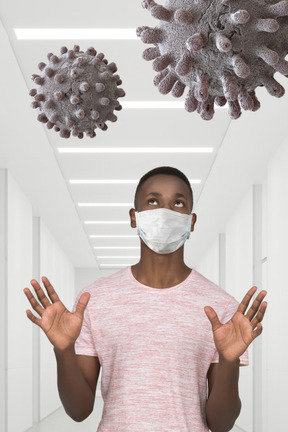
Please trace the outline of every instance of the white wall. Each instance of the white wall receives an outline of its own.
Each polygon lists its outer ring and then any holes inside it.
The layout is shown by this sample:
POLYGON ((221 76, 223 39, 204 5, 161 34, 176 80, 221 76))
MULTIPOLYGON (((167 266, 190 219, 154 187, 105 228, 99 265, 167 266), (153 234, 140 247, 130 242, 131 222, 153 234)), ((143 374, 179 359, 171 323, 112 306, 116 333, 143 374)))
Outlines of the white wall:
MULTIPOLYGON (((219 234, 215 240, 197 265, 196 269, 206 277, 216 283, 240 301, 248 289, 252 286, 253 276, 253 237, 252 233, 253 223, 253 204, 252 187, 243 198, 239 200, 239 204, 227 221, 226 226, 225 233, 219 234), (220 277, 223 269, 224 276, 220 277)), ((253 367, 241 367, 239 387, 241 399, 243 400, 241 413, 237 421, 237 425, 245 431, 252 431, 253 427, 253 367)), ((249 351, 250 364, 252 364, 253 358, 252 350, 249 351)))
MULTIPOLYGON (((245 294, 253 285, 253 217, 253 204, 252 187, 240 201, 238 206, 229 220, 226 226, 226 290, 236 298, 240 302, 245 294)), ((252 366, 253 358, 252 349, 249 349, 249 355, 250 367, 243 367, 240 371, 240 383, 239 385, 242 402, 243 400, 241 413, 236 424, 246 431, 253 431, 253 370, 252 366)))
POLYGON ((219 236, 217 236, 209 249, 208 249, 195 269, 202 274, 208 279, 219 285, 220 283, 220 276, 219 272, 220 268, 220 264, 219 247, 220 249, 219 240, 219 236))
POLYGON ((0 431, 7 431, 7 414, 6 410, 7 406, 7 348, 6 350, 7 342, 7 297, 6 293, 7 281, 7 264, 6 266, 7 248, 7 170, 5 170, 0 168, 0 431))
MULTIPOLYGON (((288 274, 287 270, 288 248, 288 225, 287 221, 288 209, 288 139, 286 139, 271 158, 267 168, 267 176, 263 181, 262 185, 253 186, 240 201, 233 214, 228 217, 225 230, 226 248, 226 289, 240 301, 246 290, 251 286, 256 283, 260 289, 267 289, 268 310, 263 323, 264 332, 255 342, 250 352, 250 367, 241 369, 240 388, 243 406, 241 415, 236 423, 243 431, 266 432, 287 430, 286 411, 288 376, 288 350, 286 341, 285 318, 287 314, 288 294, 288 274)), ((213 244, 197 265, 197 269, 202 270, 212 279, 218 264, 215 244, 213 244)))
POLYGON ((5 335, 1 337, 5 354, 4 370, 1 370, 1 380, 4 384, 5 394, 6 399, 3 405, 1 422, 6 432, 22 432, 31 426, 32 418, 32 334, 31 327, 26 317, 25 310, 27 306, 23 292, 25 286, 30 279, 32 271, 32 207, 15 181, 7 171, 3 169, 1 171, 2 183, 0 200, 2 212, 5 216, 4 226, 2 221, 2 239, 5 250, 1 257, 1 266, 5 279, 2 284, 2 299, 4 300, 5 316, 4 329, 5 335))
POLYGON ((76 268, 75 271, 75 298, 79 292, 84 288, 88 286, 99 278, 108 276, 114 273, 120 269, 114 270, 116 269, 110 270, 99 270, 96 268, 76 268))
POLYGON ((1 325, 0 341, 1 345, 0 367, 1 393, 1 407, 0 430, 7 432, 24 432, 32 426, 33 422, 48 415, 61 405, 57 391, 56 364, 52 346, 46 341, 46 336, 40 333, 40 344, 37 329, 26 317, 25 310, 31 307, 23 292, 24 287, 29 286, 32 278, 39 278, 39 274, 48 276, 65 304, 71 310, 75 297, 74 274, 74 268, 45 225, 39 218, 33 218, 33 207, 7 169, 0 169, 0 223, 1 245, 0 251, 1 325), (39 230, 35 229, 35 220, 39 221, 39 230))
POLYGON ((268 383, 267 402, 267 431, 278 431, 287 429, 287 397, 288 375, 288 355, 286 323, 288 299, 288 274, 287 270, 288 250, 288 140, 286 140, 269 163, 268 171, 267 194, 267 282, 269 293, 269 311, 266 323, 266 331, 268 335, 267 372, 268 383))
MULTIPOLYGON (((40 225, 40 276, 46 276, 54 287, 60 298, 68 309, 71 310, 74 302, 74 268, 67 258, 57 242, 53 237, 45 224, 41 220, 40 225)), ((61 404, 58 394, 57 385, 57 374, 56 363, 53 349, 45 334, 41 332, 40 335, 40 418, 42 419, 58 408, 61 404)))

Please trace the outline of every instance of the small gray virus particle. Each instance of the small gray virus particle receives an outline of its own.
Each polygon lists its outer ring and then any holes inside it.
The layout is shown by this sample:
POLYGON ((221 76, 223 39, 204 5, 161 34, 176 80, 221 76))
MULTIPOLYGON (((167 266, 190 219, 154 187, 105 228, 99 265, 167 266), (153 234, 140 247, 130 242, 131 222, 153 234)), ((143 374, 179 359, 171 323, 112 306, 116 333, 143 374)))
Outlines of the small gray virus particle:
POLYGON ((212 119, 214 114, 214 103, 221 107, 228 102, 229 114, 233 120, 241 116, 241 109, 255 111, 260 108, 260 103, 255 94, 256 87, 264 85, 269 94, 279 98, 284 95, 285 90, 273 77, 276 71, 288 77, 288 63, 285 59, 288 49, 288 1, 281 1, 273 4, 266 0, 166 0, 164 7, 151 0, 144 0, 141 5, 160 21, 155 28, 144 26, 137 28, 137 34, 144 43, 155 45, 143 51, 144 60, 153 60, 153 69, 158 73, 155 77, 154 82, 161 94, 168 94, 171 90, 174 97, 182 97, 186 86, 190 89, 185 100, 185 109, 189 112, 197 111, 205 121, 212 119))
POLYGON ((46 123, 47 128, 60 132, 61 137, 68 138, 72 135, 79 138, 83 138, 84 134, 92 138, 96 136, 95 129, 107 130, 106 120, 114 122, 118 119, 113 110, 120 111, 122 107, 117 99, 126 95, 122 88, 116 88, 123 83, 116 73, 117 67, 114 62, 108 64, 103 53, 97 53, 93 47, 88 48, 86 52, 80 51, 80 46, 76 45, 69 51, 66 46, 61 48, 61 55, 57 56, 51 53, 47 55, 49 61, 48 65, 42 62, 38 66, 42 75, 32 74, 32 79, 38 88, 30 90, 29 94, 34 98, 31 107, 41 111, 37 119, 41 122, 46 123))

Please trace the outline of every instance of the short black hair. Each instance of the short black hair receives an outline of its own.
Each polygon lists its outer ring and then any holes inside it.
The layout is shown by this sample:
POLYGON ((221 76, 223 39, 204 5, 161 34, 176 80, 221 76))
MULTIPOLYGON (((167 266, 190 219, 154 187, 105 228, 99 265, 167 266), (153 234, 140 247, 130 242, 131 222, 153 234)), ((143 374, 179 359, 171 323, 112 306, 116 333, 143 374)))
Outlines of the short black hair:
POLYGON ((134 203, 135 208, 136 206, 136 201, 139 190, 140 190, 145 182, 151 177, 157 175, 172 175, 177 177, 184 181, 185 183, 188 187, 191 194, 192 204, 192 209, 193 207, 193 193, 190 182, 189 181, 185 174, 176 168, 168 166, 161 166, 163 167, 158 167, 151 170, 142 176, 140 179, 135 192, 134 203))

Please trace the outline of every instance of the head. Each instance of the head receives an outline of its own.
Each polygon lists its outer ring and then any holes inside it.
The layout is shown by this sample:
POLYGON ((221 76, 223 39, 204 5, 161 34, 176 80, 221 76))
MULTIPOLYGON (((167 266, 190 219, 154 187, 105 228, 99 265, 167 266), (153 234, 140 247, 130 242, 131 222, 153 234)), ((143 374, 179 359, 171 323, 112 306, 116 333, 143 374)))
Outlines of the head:
MULTIPOLYGON (((163 166, 154 169, 145 174, 140 180, 136 189, 134 201, 134 207, 136 208, 130 210, 131 226, 136 228, 135 211, 140 212, 146 210, 151 210, 159 208, 164 208, 191 215, 193 207, 193 192, 189 180, 180 170, 171 167, 163 166)), ((191 227, 191 231, 193 231, 196 220, 196 215, 193 214, 191 227)))

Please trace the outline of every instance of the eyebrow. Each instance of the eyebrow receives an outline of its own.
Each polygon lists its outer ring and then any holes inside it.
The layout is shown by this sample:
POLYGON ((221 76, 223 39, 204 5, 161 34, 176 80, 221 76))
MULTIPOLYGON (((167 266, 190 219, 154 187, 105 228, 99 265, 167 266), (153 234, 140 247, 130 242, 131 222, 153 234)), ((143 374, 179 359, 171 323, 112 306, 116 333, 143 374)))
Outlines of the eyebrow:
MULTIPOLYGON (((151 195, 158 197, 162 197, 162 194, 157 192, 151 192, 147 194, 146 197, 150 196, 151 195)), ((173 196, 176 198, 182 198, 187 199, 187 198, 184 194, 180 193, 175 193, 173 196)))

